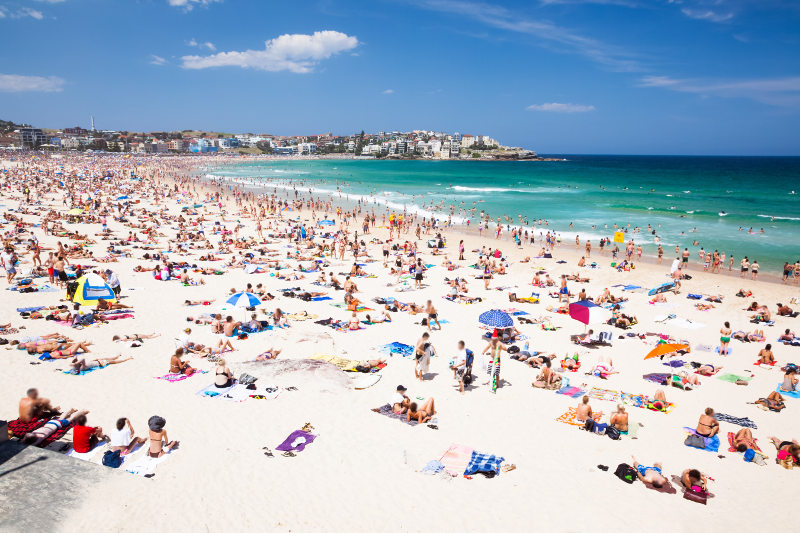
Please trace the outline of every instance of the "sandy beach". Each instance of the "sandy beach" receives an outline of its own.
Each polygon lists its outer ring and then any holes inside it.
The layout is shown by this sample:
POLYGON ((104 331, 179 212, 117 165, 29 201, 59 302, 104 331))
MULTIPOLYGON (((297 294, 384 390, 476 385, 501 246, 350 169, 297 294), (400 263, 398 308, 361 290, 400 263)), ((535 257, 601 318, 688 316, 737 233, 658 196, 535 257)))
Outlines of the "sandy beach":
MULTIPOLYGON (((422 289, 414 289, 414 280, 391 275, 381 256, 390 231, 379 221, 363 235, 360 214, 345 227, 334 205, 328 212, 294 204, 294 194, 281 190, 275 200, 242 195, 195 179, 207 161, 198 158, 124 156, 27 159, 3 162, 0 198, 5 245, 13 245, 20 260, 16 279, 2 285, 1 322, 18 331, 0 335, 9 341, 54 333, 91 344, 86 358, 124 356, 133 359, 79 375, 68 374, 70 359, 44 361, 9 344, 0 347, 6 363, 0 381, 0 419, 15 420, 19 401, 32 386, 61 409, 89 409, 88 424, 110 433, 119 417, 128 417, 137 436, 146 436, 151 415, 166 418, 166 432, 181 445, 146 468, 151 478, 125 471, 147 455, 145 448, 133 452, 118 470, 102 466, 103 447, 89 459, 104 475, 74 497, 77 502, 62 510, 59 494, 42 494, 61 519, 41 524, 42 530, 77 531, 92 527, 107 531, 176 530, 380 531, 491 530, 581 531, 643 527, 657 531, 785 529, 783 492, 796 485, 798 472, 780 467, 770 435, 787 442, 800 437, 800 399, 784 395, 786 408, 781 413, 762 410, 754 402, 776 390, 784 376, 781 366, 798 362, 798 347, 776 342, 785 329, 797 330, 797 319, 776 315, 778 301, 800 311, 799 287, 769 279, 755 281, 704 272, 693 255, 678 293, 664 293, 666 301, 653 304, 648 290, 670 281, 671 250, 666 250, 663 263, 635 262, 635 269, 618 272, 595 246, 585 268, 576 266, 585 248, 566 241, 552 249, 552 258, 535 258, 544 243, 517 247, 512 240, 442 228, 415 238, 416 223, 390 243, 416 242, 425 271, 422 289), (493 309, 508 311, 524 339, 506 345, 554 355, 555 373, 588 396, 594 412, 613 413, 625 394, 652 398, 660 388, 673 406, 666 412, 624 405, 639 434, 615 440, 557 420, 582 399, 531 386, 541 371, 502 353, 501 382, 492 394, 481 351, 488 345, 478 315, 493 309), (68 304, 64 290, 29 292, 9 290, 34 267, 27 246, 32 234, 40 244, 42 261, 61 244, 86 243, 69 264, 82 264, 84 272, 112 270, 119 279, 127 317, 76 329, 67 322, 22 317, 17 309, 68 304), (380 350, 393 341, 413 347, 427 329, 419 323, 427 315, 388 311, 392 323, 361 324, 357 332, 318 324, 319 320, 351 321, 342 291, 314 284, 320 273, 297 270, 321 258, 324 271, 343 281, 353 266, 353 254, 332 258, 307 246, 333 242, 321 233, 342 230, 349 241, 356 230, 368 255, 357 259, 367 276, 354 277, 357 298, 374 319, 384 308, 374 298, 391 298, 424 306, 430 299, 443 323, 429 335, 436 352, 424 381, 415 380, 414 358, 380 350), (249 322, 251 312, 225 303, 231 293, 244 291, 247 284, 260 285, 274 297, 256 306, 260 321, 279 308, 288 317, 285 326, 229 339, 235 350, 221 354, 236 377, 246 373, 256 377, 257 390, 211 396, 217 364, 197 354, 183 359, 203 372, 177 381, 163 380, 185 327, 191 327, 191 342, 214 347, 225 337, 194 321, 211 312, 249 322), (626 298, 620 311, 638 320, 629 330, 602 323, 583 324, 555 311, 561 274, 590 278, 587 283, 567 282, 574 303, 582 288, 593 299, 607 288, 613 296, 626 298), (743 460, 743 453, 730 452, 727 435, 743 426, 721 419, 718 452, 684 446, 687 433, 707 407, 758 426, 751 431, 767 458, 763 467, 743 460), (430 462, 440 460, 453 445, 502 458, 506 468, 493 476, 421 472, 430 462), (435 398, 434 420, 410 424, 372 411, 390 402, 400 384, 415 403, 435 398), (632 456, 643 465, 661 464, 675 494, 648 490, 641 481, 626 484, 612 474, 620 463, 633 464, 632 456), (710 477, 707 506, 683 499, 683 487, 671 478, 693 467, 710 477), (449 365, 461 339, 475 354, 474 381, 462 395, 449 365), (170 263, 186 262, 191 283, 156 280, 152 271, 135 272, 164 263, 142 256, 165 251, 170 263), (500 248, 506 274, 494 273, 487 291, 476 265, 482 248, 500 248), (734 331, 764 330, 765 342, 731 341, 729 356, 715 353, 726 320, 734 331), (365 362, 384 358, 387 365, 375 373, 345 372, 315 355, 365 362), (691 391, 643 380, 647 373, 681 374, 700 380, 691 391), (315 440, 288 457, 275 448, 308 423, 315 440), (687 354, 644 360, 660 340, 689 346, 687 354), (608 346, 577 345, 569 339, 588 330, 612 333, 608 346), (472 304, 450 301, 446 279, 465 278, 472 304), (282 236, 300 226, 317 233, 312 242, 300 244, 301 261, 286 257, 297 253, 297 242, 282 236), (752 302, 768 306, 774 325, 750 323, 752 302), (100 203, 77 222, 66 214, 89 196, 100 203), (50 211, 49 221, 88 239, 44 233, 41 224, 50 211), (282 290, 324 292, 331 300, 307 301, 282 294, 282 290), (277 260, 285 269, 264 262, 250 275, 242 262, 249 251, 255 260, 277 260), (755 366, 758 352, 771 343, 775 366, 755 366), (723 368, 713 376, 696 375, 691 361, 723 368), (425 243, 439 232, 447 243, 437 256, 425 243), (533 276, 541 268, 556 285, 532 287, 533 276), (160 335, 134 343, 112 341, 113 335, 160 335), (578 353, 578 371, 561 371, 561 360, 578 353), (540 303, 509 302, 509 292, 521 298, 538 292, 540 303), (254 361, 271 346, 282 351, 276 360, 254 361), (591 372, 602 362, 614 371, 604 378, 591 372), (223 253, 215 223, 229 232, 223 253), (379 376, 372 386, 356 390, 367 376, 379 376), (465 260, 457 261, 459 240, 464 239, 465 260), (751 297, 736 297, 740 288, 753 292, 751 297), (102 215, 111 233, 102 235, 102 215), (218 260, 199 259, 212 251, 218 260), (110 242, 122 255, 108 253, 110 242), (680 359, 688 366, 667 366, 680 359), (334 225, 318 225, 326 216, 334 225), (277 201, 293 204, 283 211, 277 201), (448 270, 445 257, 458 268, 448 270)), ((36 490, 22 469, 5 476, 0 463, 1 490, 36 490)), ((2 515, 20 510, 0 505, 0 530, 17 531, 2 515)), ((72 431, 49 448, 70 449, 72 431)), ((47 275, 33 278, 33 287, 49 285, 47 275)))

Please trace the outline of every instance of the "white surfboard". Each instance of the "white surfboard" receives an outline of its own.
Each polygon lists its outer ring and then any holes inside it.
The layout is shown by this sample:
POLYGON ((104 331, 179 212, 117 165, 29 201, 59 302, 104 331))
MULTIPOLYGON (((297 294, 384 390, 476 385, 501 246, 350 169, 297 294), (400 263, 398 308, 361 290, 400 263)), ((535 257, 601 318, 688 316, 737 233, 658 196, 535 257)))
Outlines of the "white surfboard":
POLYGON ((379 381, 383 376, 379 373, 371 373, 357 379, 354 384, 354 388, 357 390, 365 389, 370 387, 379 381))

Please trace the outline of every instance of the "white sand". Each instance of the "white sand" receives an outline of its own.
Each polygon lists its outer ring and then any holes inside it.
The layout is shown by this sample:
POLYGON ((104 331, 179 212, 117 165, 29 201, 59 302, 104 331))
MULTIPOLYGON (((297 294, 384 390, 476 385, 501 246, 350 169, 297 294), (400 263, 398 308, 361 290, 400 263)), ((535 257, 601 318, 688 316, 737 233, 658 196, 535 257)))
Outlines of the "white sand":
MULTIPOLYGON (((797 484, 797 475, 774 464, 775 451, 766 437, 800 438, 799 400, 787 398, 787 409, 778 415, 747 404, 775 389, 783 372, 752 366, 761 343, 733 343, 731 357, 696 351, 683 360, 710 362, 736 374, 754 373, 750 386, 739 386, 706 376, 696 391, 667 390, 667 398, 678 405, 669 415, 630 407, 630 420, 643 423, 638 440, 615 441, 583 432, 554 420, 578 400, 530 387, 537 371, 503 356, 503 386, 491 395, 481 372, 477 387, 460 396, 447 364, 459 338, 478 353, 485 345, 476 318, 487 309, 517 307, 535 315, 549 315, 560 329, 554 333, 533 325, 518 325, 534 349, 563 355, 577 350, 568 337, 585 329, 569 317, 544 312, 554 301, 543 293, 540 305, 509 304, 506 291, 485 291, 472 268, 449 273, 423 248, 423 261, 438 265, 427 272, 424 290, 394 293, 379 261, 366 267, 380 278, 357 280, 364 303, 381 294, 423 304, 430 298, 448 324, 431 336, 438 351, 427 382, 414 382, 413 359, 391 358, 377 385, 360 392, 348 386, 357 377, 334 370, 278 373, 267 364, 257 385, 296 386, 299 391, 283 391, 276 399, 233 402, 199 397, 195 393, 213 380, 213 364, 198 358, 188 358, 192 365, 212 372, 172 384, 153 378, 167 372, 175 338, 186 324, 186 316, 218 308, 231 288, 242 289, 246 283, 264 283, 271 293, 290 285, 319 290, 307 281, 282 282, 266 274, 248 275, 236 268, 221 276, 202 276, 207 285, 190 287, 154 280, 151 273, 133 273, 143 251, 132 249, 134 258, 104 265, 119 273, 126 305, 134 305, 136 317, 78 331, 43 320, 21 320, 14 308, 56 304, 63 293, 22 294, 3 290, 0 322, 28 328, 18 336, 56 332, 95 342, 92 353, 134 355, 134 360, 78 377, 57 372, 63 361, 28 364, 36 359, 21 351, 0 349, 7 363, 0 377, 2 416, 15 419, 18 399, 33 385, 60 406, 90 409, 89 422, 110 431, 118 417, 129 416, 139 436, 146 433, 146 421, 153 413, 166 417, 169 437, 181 441, 180 449, 156 467, 153 479, 118 472, 84 496, 85 505, 64 517, 59 530, 139 531, 153 527, 175 531, 224 530, 359 531, 516 530, 579 531, 642 528, 659 531, 786 529, 786 497, 797 484), (705 406, 736 416, 749 417, 759 425, 754 434, 770 458, 765 468, 743 462, 741 454, 728 453, 726 433, 740 428, 722 421, 720 455, 685 447, 682 426, 694 426, 705 406), (694 466, 715 478, 707 507, 645 489, 640 482, 629 487, 611 474, 619 462, 631 462, 632 453, 644 464, 661 461, 668 476, 694 466), (518 468, 495 479, 429 476, 416 472, 431 460, 439 458, 452 442, 502 456, 518 468), (405 425, 369 411, 387 402, 398 383, 408 387, 410 396, 436 397, 439 430, 405 425), (319 438, 294 458, 264 456, 262 446, 273 448, 308 421, 319 438), (444 300, 443 278, 456 275, 470 279, 470 294, 485 299, 481 304, 461 305, 444 300), (110 341, 113 334, 162 333, 137 349, 110 341), (184 299, 217 299, 211 307, 183 307, 184 299), (609 473, 596 469, 597 464, 609 465, 609 473)), ((722 322, 729 319, 734 329, 753 330, 743 309, 753 299, 771 305, 798 295, 798 288, 701 273, 695 261, 681 295, 669 295, 670 309, 654 308, 643 293, 632 293, 624 311, 640 319, 633 332, 664 332, 697 344, 717 346, 722 322), (725 302, 706 312, 696 310, 688 292, 725 295, 725 302), (693 330, 653 322, 654 316, 671 313, 706 325, 693 330), (733 297, 741 286, 751 288, 756 298, 733 297)), ((414 324, 422 317, 395 312, 393 324, 374 325, 360 332, 337 332, 310 322, 293 322, 290 329, 257 334, 244 341, 233 340, 236 351, 225 356, 237 376, 243 369, 259 377, 259 369, 242 365, 270 344, 283 348, 282 360, 296 361, 318 352, 356 359, 377 358, 376 346, 397 340, 413 345, 424 329, 414 324)), ((601 355, 611 355, 620 373, 605 381, 579 373, 566 373, 572 383, 652 395, 658 387, 641 379, 643 373, 669 371, 658 359, 642 361, 655 340, 617 339, 620 330, 605 326, 593 329, 614 331, 614 347, 580 351, 583 368, 588 371, 601 355)), ((518 260, 539 250, 540 244, 521 251, 505 240, 500 244, 512 262, 510 274, 492 280, 492 285, 512 285, 519 297, 529 294, 533 264, 548 267, 553 277, 577 271, 575 244, 563 244, 551 259, 522 264, 518 260)), ((664 282, 670 266, 643 265, 628 274, 613 271, 606 256, 591 256, 602 268, 579 270, 593 280, 588 284, 569 283, 573 293, 585 287, 591 296, 616 283, 653 287, 664 282)), ((262 306, 347 320, 351 313, 328 304, 280 297, 262 306)), ((797 360, 798 349, 774 342, 786 327, 797 328, 794 319, 778 317, 775 327, 765 328, 779 365, 797 360)), ((217 340, 208 327, 193 325, 193 340, 208 344, 217 340)), ((468 236, 466 250, 494 245, 497 241, 468 236)), ((229 214, 228 221, 240 218, 247 227, 239 235, 253 235, 254 220, 229 214)), ((447 254, 454 260, 459 235, 450 233, 447 254)), ((93 237, 100 225, 68 225, 93 237)), ((595 410, 612 411, 614 403, 592 400, 595 410)), ((345 272, 352 263, 335 261, 328 271, 345 272)), ((122 236, 131 230, 109 219, 110 227, 122 236)), ((53 247, 56 240, 35 230, 43 245, 53 247)), ((95 255, 104 255, 106 241, 96 240, 95 255)), ((60 195, 47 201, 64 212, 60 195)), ((4 190, 0 203, 16 206, 4 190)), ((387 230, 377 228, 371 236, 386 238, 387 230)), ((476 254, 470 252, 464 265, 476 263, 476 254)), ((246 315, 239 308, 230 313, 238 320, 246 315)), ((181 207, 172 200, 168 204, 173 215, 181 207)), ((173 227, 160 227, 161 232, 174 237, 173 227)), ((330 291, 337 303, 343 293, 330 291)))

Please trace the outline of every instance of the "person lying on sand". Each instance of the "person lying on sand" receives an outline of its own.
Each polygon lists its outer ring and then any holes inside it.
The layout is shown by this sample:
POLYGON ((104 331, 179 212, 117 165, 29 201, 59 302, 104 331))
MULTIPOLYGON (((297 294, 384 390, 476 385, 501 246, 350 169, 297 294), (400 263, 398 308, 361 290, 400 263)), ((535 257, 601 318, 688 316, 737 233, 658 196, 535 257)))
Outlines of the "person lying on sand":
POLYGON ((436 413, 434 406, 434 397, 429 397, 419 409, 416 402, 411 402, 406 413, 406 417, 407 421, 415 420, 419 423, 429 422, 436 413))
POLYGON ((686 469, 681 476, 681 482, 686 489, 705 492, 707 489, 707 476, 696 469, 686 469))
POLYGON ((95 368, 102 368, 109 365, 118 364, 131 360, 134 357, 130 356, 121 360, 122 354, 112 358, 100 358, 88 360, 88 361, 84 358, 75 357, 70 363, 73 373, 78 373, 95 368))
POLYGON ((657 462, 651 467, 647 467, 638 463, 636 458, 632 456, 633 461, 632 466, 637 472, 637 476, 640 481, 651 484, 656 488, 661 488, 668 484, 669 482, 665 476, 663 475, 662 464, 657 462))
POLYGON ((282 350, 274 347, 270 347, 258 355, 256 357, 255 361, 263 361, 267 360, 276 359, 282 350))
POLYGON ((121 336, 119 335, 115 335, 112 337, 112 341, 119 342, 136 342, 141 341, 146 339, 150 339, 159 337, 162 334, 153 332, 153 334, 139 334, 125 335, 121 336))
POLYGON ((129 306, 116 302, 112 303, 105 300, 101 298, 97 302, 96 309, 99 311, 113 310, 120 309, 129 309, 133 306, 129 306))
MULTIPOLYGON (((41 345, 35 348, 34 353, 49 354, 49 356, 45 356, 45 359, 62 359, 69 358, 79 353, 79 349, 83 353, 89 353, 88 345, 92 343, 84 342, 76 342, 69 345, 59 344, 53 350, 45 350, 43 349, 52 345, 41 345)), ((32 353, 29 347, 28 354, 32 353)))
POLYGON ((25 444, 37 446, 54 433, 69 426, 76 421, 78 417, 85 416, 90 411, 78 411, 74 409, 70 409, 63 418, 50 420, 39 428, 31 432, 25 434, 21 440, 25 444))

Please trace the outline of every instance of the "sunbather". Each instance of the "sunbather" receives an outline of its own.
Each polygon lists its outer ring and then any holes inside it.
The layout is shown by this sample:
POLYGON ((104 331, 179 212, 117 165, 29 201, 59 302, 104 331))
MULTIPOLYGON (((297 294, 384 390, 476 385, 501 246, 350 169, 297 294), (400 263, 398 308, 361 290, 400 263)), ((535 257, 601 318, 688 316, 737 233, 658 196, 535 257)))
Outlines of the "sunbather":
POLYGON ((110 365, 122 363, 132 359, 132 355, 121 360, 122 354, 112 358, 99 358, 88 360, 88 361, 84 358, 75 357, 70 363, 73 372, 78 373, 95 368, 101 368, 110 365))
POLYGON ((166 420, 159 416, 153 416, 148 420, 149 434, 149 440, 150 444, 148 452, 148 456, 152 458, 157 458, 162 456, 166 453, 177 447, 179 443, 178 441, 169 441, 167 434, 164 428, 166 420))
POLYGON ((719 432, 720 427, 718 422, 714 417, 714 410, 709 407, 705 411, 700 417, 696 429, 697 433, 706 438, 711 438, 719 432))
POLYGON ((50 400, 46 398, 40 398, 36 388, 31 388, 26 391, 26 396, 21 399, 19 403, 19 422, 28 423, 35 419, 40 419, 49 418, 60 414, 60 408, 51 406, 50 400))
POLYGON ((602 417, 602 411, 594 413, 589 403, 589 396, 583 396, 581 400, 576 409, 576 420, 579 422, 584 422, 588 419, 597 416, 602 417))
POLYGON ((609 425, 614 427, 621 432, 628 432, 629 418, 628 414, 625 410, 625 406, 621 404, 618 404, 616 412, 611 415, 609 421, 609 425))
POLYGON ((775 363, 774 355, 771 349, 772 348, 771 344, 767 344, 764 348, 759 351, 758 356, 758 363, 766 365, 771 365, 775 363))
POLYGON ((232 386, 234 383, 234 378, 232 373, 226 365, 226 360, 220 357, 217 361, 217 366, 215 372, 215 386, 218 388, 226 388, 232 386))
POLYGON ((700 491, 706 491, 707 483, 707 476, 696 469, 686 469, 681 476, 681 482, 686 489, 700 491))
POLYGON ((793 392, 797 391, 798 379, 796 371, 794 368, 788 368, 785 373, 783 382, 780 387, 780 390, 786 392, 793 392))
MULTIPOLYGON (((73 438, 73 449, 79 453, 86 453, 92 450, 98 444, 100 440, 108 440, 108 436, 105 436, 101 427, 93 427, 87 425, 87 419, 85 414, 81 414, 75 417, 72 430, 73 438)), ((88 414, 88 411, 84 413, 88 414)))
POLYGON ((171 357, 170 366, 169 372, 175 374, 191 375, 196 371, 189 364, 181 359, 184 354, 184 349, 179 347, 171 357))
POLYGON ((800 464, 800 444, 796 439, 792 439, 792 441, 782 441, 776 437, 772 436, 771 435, 770 440, 779 452, 786 452, 792 459, 795 464, 800 464))
POLYGON ((720 366, 715 366, 711 364, 703 364, 696 369, 696 373, 702 375, 707 376, 711 376, 716 374, 724 367, 720 366))
POLYGON ((42 426, 31 432, 25 434, 21 441, 27 444, 37 446, 54 433, 69 426, 80 416, 84 416, 89 411, 78 411, 74 409, 70 409, 63 418, 50 420, 42 426))
POLYGON ((415 420, 419 423, 429 422, 436 413, 434 406, 434 397, 429 397, 419 410, 416 402, 411 402, 408 407, 406 414, 407 421, 415 420))
POLYGON ((157 338, 162 334, 158 333, 154 333, 152 334, 139 334, 125 335, 121 336, 119 335, 115 335, 112 337, 112 341, 119 342, 125 342, 129 341, 136 342, 141 341, 147 339, 157 338))
POLYGON ((759 453, 756 443, 749 428, 743 428, 734 435, 733 444, 738 452, 743 453, 750 449, 751 449, 759 453))
POLYGON ((632 457, 633 461, 632 466, 637 472, 637 476, 640 481, 651 484, 656 488, 660 488, 668 484, 669 482, 663 474, 662 466, 661 463, 653 463, 653 467, 646 467, 638 463, 635 457, 632 457))
POLYGON ((282 350, 272 347, 271 347, 266 350, 257 356, 255 360, 258 361, 262 361, 269 360, 277 358, 281 351, 282 350))

